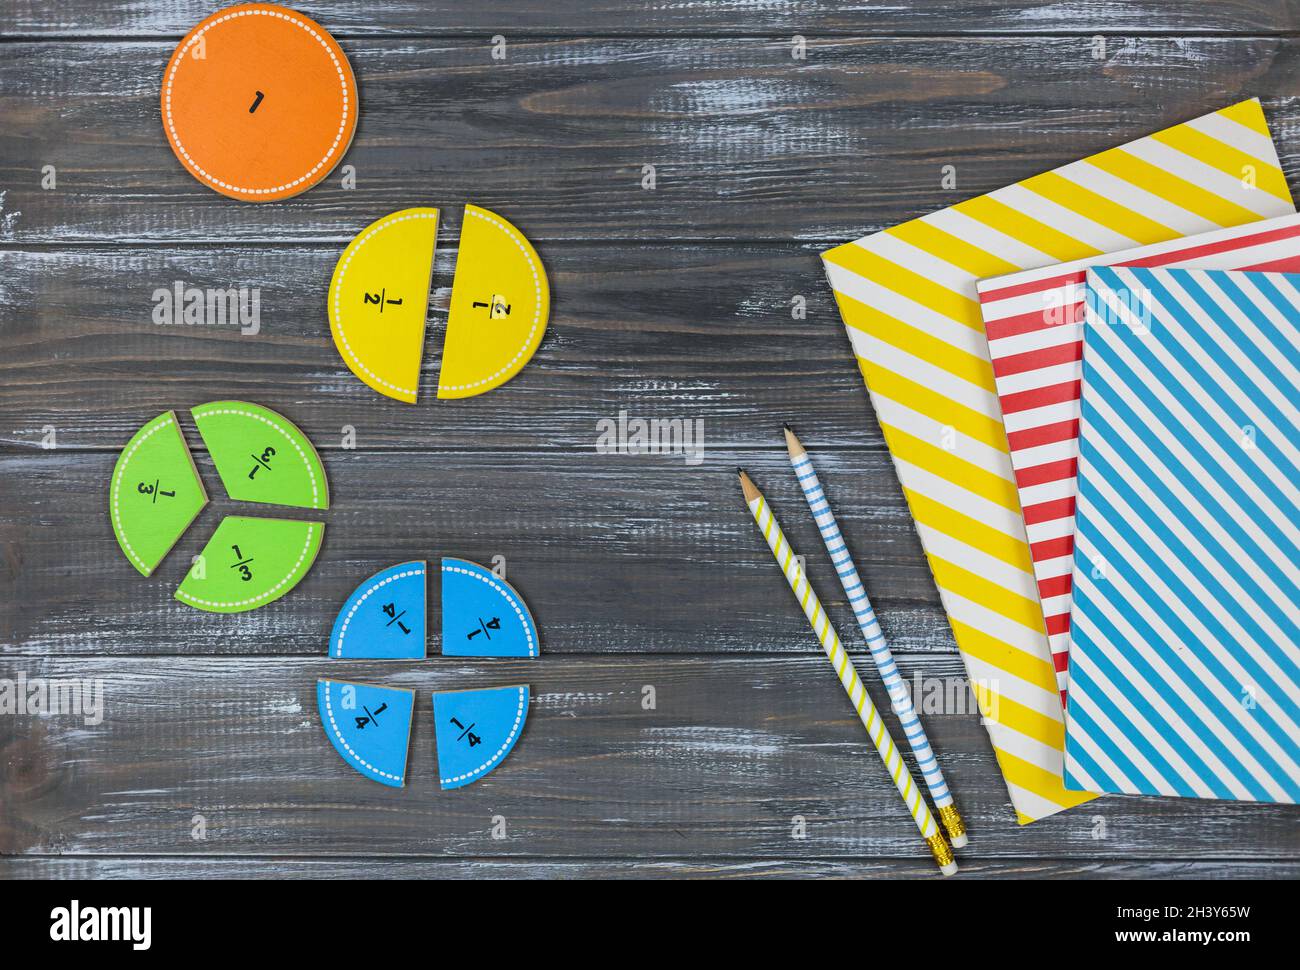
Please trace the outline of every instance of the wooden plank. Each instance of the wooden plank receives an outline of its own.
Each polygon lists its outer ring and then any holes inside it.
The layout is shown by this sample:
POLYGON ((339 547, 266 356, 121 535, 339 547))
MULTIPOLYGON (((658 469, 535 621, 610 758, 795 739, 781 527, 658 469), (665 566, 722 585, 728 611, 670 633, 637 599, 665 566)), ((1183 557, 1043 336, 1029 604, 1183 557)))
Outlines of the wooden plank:
MULTIPOLYGON (((1261 0, 1237 0, 1209 5, 1191 0, 1125 2, 1115 0, 1063 6, 1054 0, 1031 0, 1015 4, 934 0, 885 5, 864 0, 848 3, 808 0, 797 3, 755 3, 742 0, 691 0, 651 6, 626 0, 590 5, 575 2, 521 5, 504 0, 484 0, 469 5, 451 0, 385 2, 378 14, 375 5, 354 0, 320 0, 299 8, 338 36, 436 36, 509 32, 605 34, 631 36, 710 32, 742 33, 860 33, 868 27, 876 34, 1036 33, 1271 33, 1293 31, 1300 26, 1294 6, 1261 0)), ((34 1, 10 3, 0 37, 178 37, 214 9, 210 0, 173 0, 145 5, 122 0, 45 3, 34 1)))
MULTIPOLYGON (((925 848, 823 657, 543 657, 537 660, 332 663, 325 659, 181 658, 26 658, 19 670, 31 678, 103 681, 102 722, 88 725, 79 714, 0 717, 0 762, 7 776, 0 790, 0 852, 93 854, 352 855, 415 854, 437 858, 723 858, 924 859, 925 848), (418 689, 407 789, 387 789, 353 774, 324 739, 315 709, 314 682, 323 675, 418 689), (435 789, 428 691, 522 682, 530 683, 535 697, 522 739, 502 767, 473 786, 450 793, 435 789), (207 834, 201 845, 191 835, 200 814, 207 834), (504 820, 506 839, 492 837, 495 819, 504 820), (647 685, 654 688, 654 711, 643 708, 647 685)), ((1166 859, 1300 861, 1300 838, 1294 807, 1116 797, 1031 826, 1016 825, 977 714, 930 715, 927 725, 972 831, 971 860, 1060 858, 1086 862, 1153 858, 1152 846, 1166 859)), ((928 658, 926 676, 960 682, 961 670, 953 658, 928 658)))
MULTIPOLYGON (((293 879, 352 879, 363 875, 366 880, 417 879, 448 880, 523 879, 540 880, 605 879, 913 879, 934 877, 933 864, 921 859, 869 860, 769 859, 739 861, 696 857, 690 859, 504 860, 368 857, 311 859, 203 857, 23 857, 0 857, 0 879, 154 880, 293 879)), ((1208 862, 1156 860, 1096 861, 1046 858, 1004 861, 962 860, 962 878, 1013 878, 1089 880, 1293 880, 1300 877, 1300 863, 1221 860, 1208 862)))
POLYGON ((942 612, 822 281, 816 250, 1253 94, 1264 95, 1288 173, 1296 173, 1295 5, 1102 2, 1087 7, 920 2, 900 7, 688 1, 666 5, 464 5, 320 3, 308 10, 341 36, 360 78, 364 115, 353 151, 357 190, 328 184, 281 206, 237 206, 185 176, 164 143, 156 111, 159 76, 176 38, 210 8, 185 1, 10 5, 0 29, 0 415, 0 677, 85 678, 104 683, 106 717, 0 715, 0 875, 338 877, 360 862, 380 876, 921 876, 933 870, 735 495, 734 465, 745 463, 775 503, 844 633, 854 628, 787 469, 774 425, 790 417, 826 451, 818 457, 904 669, 955 691, 928 723, 973 830, 966 871, 987 876, 1296 878, 1300 863, 1294 808, 1114 797, 1026 828, 1015 826, 978 716, 951 709, 968 696, 942 612), (336 498, 321 563, 289 598, 243 617, 197 615, 169 598, 186 562, 233 504, 219 499, 151 582, 134 575, 116 549, 103 505, 115 450, 147 416, 222 396, 245 396, 287 412, 323 446, 336 498), (324 283, 345 240, 379 214, 414 203, 451 205, 431 321, 443 323, 459 204, 467 199, 500 209, 539 241, 557 291, 554 330, 528 371, 487 399, 401 408, 370 394, 335 357, 324 320, 324 283), (541 621, 545 652, 538 661, 334 665, 322 655, 335 610, 358 580, 390 561, 449 553, 486 561, 500 553, 541 621), (328 674, 420 689, 410 789, 389 791, 353 775, 323 739, 315 714, 314 679, 328 674), (499 773, 459 793, 434 788, 427 691, 528 680, 537 697, 525 739, 499 773), (155 326, 149 296, 178 279, 201 286, 261 286, 262 332, 155 326), (703 457, 597 455, 597 422, 619 415, 704 421, 703 457), (492 61, 488 38, 509 23, 507 61, 492 61), (790 58, 793 32, 808 36, 807 60, 790 58), (791 296, 808 298, 808 320, 791 320, 791 296), (57 166, 57 189, 39 188, 44 164, 57 166), (657 188, 642 190, 642 164, 657 166, 657 188), (939 187, 944 164, 957 165, 957 188, 939 187), (1110 38, 1095 59, 1092 33, 1142 33, 1110 38), (357 451, 340 447, 343 425, 357 429, 357 451), (505 819, 507 839, 491 838, 493 816, 505 819))
POLYGON ((4 251, 0 324, 0 445, 41 448, 52 428, 58 449, 117 449, 147 419, 163 410, 221 397, 247 398, 281 411, 302 425, 321 449, 338 449, 345 427, 353 428, 358 449, 569 449, 591 453, 603 422, 619 417, 701 421, 708 450, 780 445, 780 421, 807 418, 806 435, 820 447, 883 446, 814 247, 791 244, 721 244, 661 246, 628 243, 543 245, 542 249, 556 298, 549 332, 538 354, 517 378, 480 399, 438 402, 434 394, 456 250, 438 250, 420 405, 409 406, 378 395, 351 374, 334 348, 326 316, 327 285, 343 245, 71 247, 4 251), (160 325, 153 320, 155 290, 171 290, 176 282, 201 288, 258 290, 258 333, 242 334, 239 325, 160 325), (791 318, 801 298, 805 319, 791 318))
POLYGON ((236 204, 215 195, 185 173, 166 145, 158 114, 159 83, 171 43, 7 43, 0 64, 1 239, 21 243, 123 240, 344 240, 381 214, 412 204, 476 202, 502 211, 534 239, 795 239, 840 241, 945 205, 1256 94, 1264 96, 1290 172, 1298 171, 1294 133, 1300 113, 1290 93, 1298 42, 1293 38, 1135 38, 1113 42, 1105 59, 1094 59, 1090 38, 812 39, 807 60, 794 60, 784 38, 522 40, 503 63, 480 40, 358 40, 344 44, 360 81, 362 118, 346 163, 356 167, 356 190, 344 190, 337 173, 309 193, 284 203, 236 204), (41 190, 41 169, 56 166, 57 189, 41 190), (642 188, 644 165, 656 166, 655 189, 642 188), (956 187, 943 187, 945 165, 956 166, 956 187))
MULTIPOLYGON (((454 555, 489 564, 495 555, 505 555, 507 572, 538 618, 546 651, 556 653, 808 651, 816 645, 743 504, 733 469, 742 461, 781 513, 790 538, 807 555, 809 572, 847 637, 856 627, 782 450, 761 452, 707 452, 703 465, 687 466, 680 457, 498 452, 340 452, 325 456, 334 507, 320 516, 328 524, 321 555, 307 578, 285 599, 238 617, 201 613, 171 599, 176 585, 223 515, 236 511, 281 514, 226 501, 205 453, 196 458, 214 499, 151 579, 136 575, 116 545, 106 508, 114 454, 54 451, 0 457, 0 640, 7 654, 222 654, 323 656, 334 618, 349 592, 375 571, 398 561, 454 555)), ((886 628, 900 649, 951 652, 952 641, 889 460, 883 453, 831 452, 820 465, 886 628)))

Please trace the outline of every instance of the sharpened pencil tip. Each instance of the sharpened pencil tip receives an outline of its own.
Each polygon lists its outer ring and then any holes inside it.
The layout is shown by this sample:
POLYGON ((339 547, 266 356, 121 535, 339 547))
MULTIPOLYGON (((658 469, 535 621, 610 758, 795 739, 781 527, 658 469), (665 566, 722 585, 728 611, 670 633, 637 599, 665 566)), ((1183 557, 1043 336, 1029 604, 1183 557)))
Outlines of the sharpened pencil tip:
POLYGON ((797 458, 807 453, 789 425, 784 425, 784 433, 789 453, 792 458, 797 458))
POLYGON ((758 498, 760 494, 757 488, 743 469, 738 469, 738 474, 746 502, 751 502, 758 498))

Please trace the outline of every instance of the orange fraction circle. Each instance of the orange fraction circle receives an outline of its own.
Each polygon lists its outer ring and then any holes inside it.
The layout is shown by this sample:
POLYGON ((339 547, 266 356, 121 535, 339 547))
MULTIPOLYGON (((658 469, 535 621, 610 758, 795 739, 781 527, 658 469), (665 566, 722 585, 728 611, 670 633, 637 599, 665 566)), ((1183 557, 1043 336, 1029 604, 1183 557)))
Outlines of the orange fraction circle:
POLYGON ((247 4, 226 8, 206 18, 189 33, 174 52, 164 73, 161 96, 162 121, 171 147, 186 169, 204 184, 226 196, 247 201, 268 201, 287 198, 307 190, 328 175, 350 145, 357 121, 358 103, 355 77, 341 48, 321 26, 295 11, 272 4, 247 4))

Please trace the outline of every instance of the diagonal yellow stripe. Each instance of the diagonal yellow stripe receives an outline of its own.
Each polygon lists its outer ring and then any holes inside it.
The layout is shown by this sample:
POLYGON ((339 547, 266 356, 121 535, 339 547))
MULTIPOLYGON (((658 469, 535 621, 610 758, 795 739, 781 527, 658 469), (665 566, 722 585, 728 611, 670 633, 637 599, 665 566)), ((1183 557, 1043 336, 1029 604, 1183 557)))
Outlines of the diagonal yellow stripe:
POLYGON ((960 650, 997 669, 1054 695, 1058 690, 1054 667, 1044 659, 1026 652, 991 635, 950 617, 950 624, 960 650))
POLYGON ((1244 179, 1248 170, 1253 171, 1257 188, 1287 203, 1292 201, 1285 177, 1281 169, 1187 125, 1183 125, 1151 135, 1152 139, 1191 157, 1236 179, 1244 179))
POLYGON ((1117 148, 1086 158, 1085 162, 1094 166, 1147 192, 1221 226, 1232 226, 1260 220, 1259 215, 1168 171, 1117 148))
POLYGON ((1081 215, 1137 243, 1148 244, 1177 237, 1180 233, 1068 179, 1057 172, 1049 172, 1023 180, 1020 185, 1054 203, 1081 215))
POLYGON ((982 389, 991 395, 997 394, 989 359, 971 354, 928 332, 910 325, 868 304, 863 303, 847 295, 841 295, 839 301, 842 318, 847 325, 895 347, 982 389))
POLYGON ((985 195, 954 205, 952 209, 978 221, 1018 241, 1030 246, 1063 262, 1102 254, 1098 250, 989 196, 985 195))
POLYGON ((1257 99, 1250 99, 1221 109, 1214 113, 1244 126, 1267 138, 1272 142, 1272 137, 1260 103, 1257 99))
POLYGON ((927 556, 937 586, 955 593, 1033 631, 1046 635, 1041 606, 1037 599, 1024 597, 990 580, 927 552, 927 556))
POLYGON ((971 546, 988 555, 1008 564, 1032 577, 1033 567, 1027 544, 994 528, 911 489, 904 488, 910 511, 918 522, 971 546))
MULTIPOLYGON (((1022 206, 1007 205, 998 194, 955 205, 956 211, 1025 246, 1062 261, 1097 255, 1095 248, 1059 229, 1050 212, 1062 207, 1139 244, 1172 238, 1206 219, 1222 225, 1254 221, 1259 217, 1238 203, 1244 197, 1228 191, 1226 200, 1198 185, 1196 177, 1178 178, 1120 149, 1087 160, 1101 170, 1177 208, 1156 219, 1145 206, 1128 207, 1104 194, 1073 185, 1068 171, 1039 176, 1020 184, 1033 193, 1022 206)), ((925 333, 925 315, 885 307, 863 307, 837 293, 846 324, 890 345, 890 367, 858 358, 867 386, 885 409, 887 400, 1005 453, 1005 433, 1000 423, 950 400, 944 390, 949 373, 981 388, 983 377, 933 333, 925 333), (919 376, 939 368, 941 388, 919 376)), ((1046 704, 1056 696, 1055 671, 1045 651, 1018 648, 989 633, 951 621, 962 653, 995 675, 1041 693, 1042 705, 1006 700, 995 683, 976 690, 1009 738, 1034 738, 1044 745, 1043 755, 998 750, 999 764, 1016 800, 1025 803, 1017 815, 1024 823, 1056 806, 1064 808, 1090 801, 1095 795, 1064 791, 1059 766, 1046 752, 1062 747, 1062 727, 1046 704)), ((962 271, 974 279, 1014 272, 995 245, 988 251, 922 218, 886 232, 915 251, 917 259, 862 256, 872 245, 838 248, 826 260, 865 277, 892 296, 902 297, 982 333, 979 311, 959 277, 962 271), (927 268, 938 270, 944 283, 935 282, 927 268)), ((919 523, 982 548, 1025 561, 1025 542, 992 536, 974 507, 977 495, 1011 511, 1019 507, 1014 485, 990 469, 970 464, 933 442, 884 425, 886 441, 902 472, 917 479, 922 469, 971 494, 952 509, 921 491, 907 489, 908 504, 919 523)), ((1287 200, 1285 181, 1268 151, 1258 151, 1270 161, 1258 161, 1249 147, 1270 136, 1258 102, 1249 101, 1220 110, 1219 116, 1242 126, 1239 138, 1182 127, 1157 135, 1151 143, 1239 179, 1244 165, 1255 163, 1256 185, 1268 196, 1287 200)), ((1042 636, 1041 608, 1028 583, 1017 593, 951 561, 930 554, 929 561, 938 586, 1042 636)))
POLYGON ((1097 794, 1069 791, 1064 788, 1062 777, 1031 763, 1003 749, 995 749, 998 762, 1004 777, 1010 783, 1025 789, 1044 799, 1067 808, 1073 807, 1097 798, 1097 794))
POLYGON ((860 368, 870 390, 923 415, 942 425, 950 425, 958 431, 1001 452, 1008 452, 1006 436, 1002 422, 963 405, 928 387, 858 356, 860 368))
POLYGON ((1021 511, 1014 483, 961 458, 952 452, 886 423, 880 423, 892 456, 897 460, 906 462, 958 486, 971 493, 1017 514, 1021 511))
POLYGON ((1022 268, 1002 258, 945 231, 921 218, 884 230, 889 234, 923 251, 937 259, 947 262, 961 269, 978 279, 1012 273, 1022 268))
POLYGON ((1065 731, 1064 724, 996 692, 983 683, 972 681, 971 686, 984 717, 1020 734, 1060 751, 1064 751, 1065 731))
POLYGON ((977 301, 934 282, 922 275, 889 260, 861 246, 851 244, 838 247, 823 255, 825 259, 929 309, 964 325, 982 330, 982 318, 977 301))

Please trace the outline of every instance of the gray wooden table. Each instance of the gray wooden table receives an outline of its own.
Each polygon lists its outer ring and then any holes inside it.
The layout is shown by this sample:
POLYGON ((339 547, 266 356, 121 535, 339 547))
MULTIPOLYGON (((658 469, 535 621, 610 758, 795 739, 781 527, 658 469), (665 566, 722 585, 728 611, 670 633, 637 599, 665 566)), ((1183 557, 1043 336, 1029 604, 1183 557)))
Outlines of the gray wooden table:
MULTIPOLYGON (((102 680, 105 718, 0 716, 0 876, 912 876, 934 869, 740 502, 733 469, 743 463, 777 506, 843 631, 854 628, 787 468, 779 426, 791 420, 816 456, 906 676, 958 684, 963 671, 817 261, 818 250, 1255 94, 1262 98, 1291 184, 1300 186, 1300 14, 1295 3, 1144 0, 1076 4, 748 2, 314 2, 300 7, 338 37, 358 76, 363 114, 350 153, 355 189, 333 176, 299 199, 256 207, 219 198, 186 174, 168 149, 157 114, 161 70, 179 38, 210 9, 197 2, 3 2, 0 26, 0 676, 102 680), (117 550, 104 506, 115 453, 149 416, 219 398, 253 399, 293 418, 321 447, 334 496, 322 555, 307 579, 283 601, 238 617, 198 614, 170 598, 187 562, 231 503, 215 500, 152 581, 139 578, 117 550), (499 210, 535 240, 553 280, 552 326, 534 362, 504 388, 465 402, 434 401, 438 339, 431 340, 418 407, 381 399, 346 371, 329 339, 324 292, 341 246, 375 217, 412 204, 445 207, 431 329, 442 328, 463 202, 499 210), (499 555, 542 626, 544 657, 524 662, 331 663, 324 647, 337 608, 359 580, 391 562, 449 554, 486 562, 499 555), (324 739, 315 711, 314 682, 327 674, 419 689, 408 788, 384 789, 351 772, 324 739), (463 791, 436 789, 428 690, 530 682, 535 699, 525 735, 502 769, 463 791), (174 283, 261 288, 261 332, 153 324, 151 294, 174 283), (619 415, 703 422, 703 457, 597 454, 599 422, 619 415), (493 35, 505 37, 505 60, 492 59, 493 35)), ((1016 825, 978 716, 950 709, 927 722, 972 831, 963 870, 978 876, 1300 876, 1300 814, 1287 807, 1110 797, 1025 828, 1016 825)))

